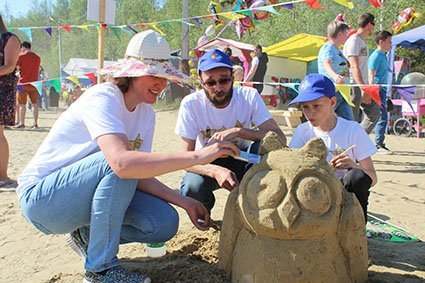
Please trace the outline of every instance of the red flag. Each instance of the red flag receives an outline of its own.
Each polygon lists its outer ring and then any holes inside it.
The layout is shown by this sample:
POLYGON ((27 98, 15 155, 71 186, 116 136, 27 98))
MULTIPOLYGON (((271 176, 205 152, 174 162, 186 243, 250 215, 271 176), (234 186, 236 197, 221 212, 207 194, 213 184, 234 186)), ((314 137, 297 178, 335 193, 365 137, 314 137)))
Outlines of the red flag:
POLYGON ((245 82, 244 81, 243 86, 251 87, 254 87, 254 83, 250 82, 245 82))
POLYGON ((138 26, 142 28, 144 29, 142 30, 146 30, 147 29, 145 25, 146 24, 140 23, 135 25, 138 26))
POLYGON ((88 77, 93 83, 94 84, 98 83, 97 82, 97 80, 94 73, 85 73, 84 76, 88 77))
POLYGON ((374 6, 376 8, 378 8, 382 6, 382 4, 383 0, 369 0, 370 4, 374 6))
POLYGON ((326 8, 325 6, 321 6, 319 2, 319 0, 304 0, 304 1, 310 8, 314 8, 319 9, 326 8))
POLYGON ((106 30, 108 30, 108 25, 104 23, 100 23, 101 27, 106 30))
POLYGON ((67 25, 63 25, 65 26, 60 26, 58 27, 65 30, 69 33, 71 33, 71 27, 67 25))
POLYGON ((371 99, 375 101, 378 105, 378 106, 382 108, 380 97, 380 91, 379 93, 380 87, 380 85, 366 85, 364 86, 360 86, 360 89, 365 93, 371 97, 371 99))

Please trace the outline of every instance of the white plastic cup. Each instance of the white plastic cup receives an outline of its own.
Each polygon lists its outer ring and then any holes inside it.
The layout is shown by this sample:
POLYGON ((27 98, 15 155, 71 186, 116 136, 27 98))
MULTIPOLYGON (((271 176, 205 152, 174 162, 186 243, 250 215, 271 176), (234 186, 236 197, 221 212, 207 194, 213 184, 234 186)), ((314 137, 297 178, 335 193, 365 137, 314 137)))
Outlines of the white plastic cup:
POLYGON ((146 246, 146 253, 148 257, 152 257, 155 258, 164 256, 166 253, 166 246, 164 242, 160 242, 158 243, 147 243, 146 246))

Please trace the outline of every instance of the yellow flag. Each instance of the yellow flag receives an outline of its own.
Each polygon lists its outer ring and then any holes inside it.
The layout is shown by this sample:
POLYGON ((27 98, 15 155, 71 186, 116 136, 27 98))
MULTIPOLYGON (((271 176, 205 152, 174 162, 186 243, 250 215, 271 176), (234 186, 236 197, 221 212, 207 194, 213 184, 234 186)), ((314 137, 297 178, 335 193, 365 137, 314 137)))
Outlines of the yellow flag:
POLYGON ((339 4, 349 8, 349 9, 353 9, 354 8, 354 4, 353 3, 346 0, 332 0, 335 2, 339 4))
POLYGON ((87 25, 79 25, 75 27, 82 29, 83 29, 89 32, 91 31, 89 30, 87 25))
POLYGON ((340 92, 342 96, 345 100, 350 106, 355 107, 355 105, 351 102, 350 95, 351 87, 350 85, 340 84, 335 84, 336 89, 340 92))
POLYGON ((226 12, 228 13, 223 13, 219 15, 221 16, 231 20, 236 21, 238 20, 246 17, 246 15, 237 14, 232 12, 226 12))
POLYGON ((76 76, 69 76, 65 78, 71 81, 75 84, 81 87, 81 85, 78 80, 78 77, 76 76))
POLYGON ((156 26, 156 24, 152 24, 154 23, 148 25, 152 26, 151 27, 163 36, 165 36, 165 33, 156 26))

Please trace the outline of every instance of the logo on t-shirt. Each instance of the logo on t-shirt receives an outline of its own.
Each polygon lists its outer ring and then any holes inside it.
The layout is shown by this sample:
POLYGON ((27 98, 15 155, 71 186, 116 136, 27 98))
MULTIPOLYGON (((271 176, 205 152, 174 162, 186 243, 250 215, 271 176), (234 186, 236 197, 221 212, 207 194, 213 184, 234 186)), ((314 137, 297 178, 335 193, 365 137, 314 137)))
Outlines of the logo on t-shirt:
POLYGON ((135 139, 129 141, 131 150, 133 151, 140 150, 141 147, 143 143, 143 140, 141 139, 140 132, 135 139))
MULTIPOLYGON (((221 128, 217 129, 213 129, 209 126, 207 126, 205 130, 200 131, 204 144, 207 144, 209 139, 214 135, 214 133, 223 131, 227 130, 227 128, 223 126, 221 128)), ((241 121, 237 120, 234 127, 243 128, 244 126, 244 122, 239 122, 241 121)))

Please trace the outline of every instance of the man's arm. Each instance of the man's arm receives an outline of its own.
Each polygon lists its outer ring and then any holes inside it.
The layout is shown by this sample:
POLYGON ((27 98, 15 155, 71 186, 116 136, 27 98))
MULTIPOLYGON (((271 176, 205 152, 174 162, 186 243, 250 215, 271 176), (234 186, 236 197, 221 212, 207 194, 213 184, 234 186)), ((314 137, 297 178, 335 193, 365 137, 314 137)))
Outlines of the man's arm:
POLYGON ((369 69, 369 80, 370 84, 374 84, 374 79, 376 72, 377 71, 373 69, 369 69))
POLYGON ((186 210, 192 222, 198 229, 203 230, 207 230, 210 225, 210 218, 207 209, 198 201, 194 199, 181 195, 168 187, 155 178, 150 178, 148 179, 140 179, 138 182, 137 189, 150 194, 182 208, 186 210), (197 220, 200 219, 205 221, 202 225, 197 220))
MULTIPOLYGON (((359 84, 363 85, 364 83, 361 73, 358 63, 358 56, 350 56, 349 55, 348 60, 350 64, 350 70, 352 73, 352 75, 357 84, 359 84)), ((371 103, 371 99, 370 96, 362 91, 362 103, 369 104, 371 103)))
MULTIPOLYGON (((224 188, 230 191, 239 185, 235 174, 230 170, 221 166, 212 164, 207 164, 205 165, 196 165, 186 169, 186 171, 200 175, 207 176, 216 180, 219 185, 224 188)), ((183 151, 194 151, 195 147, 196 141, 182 137, 183 151)))

